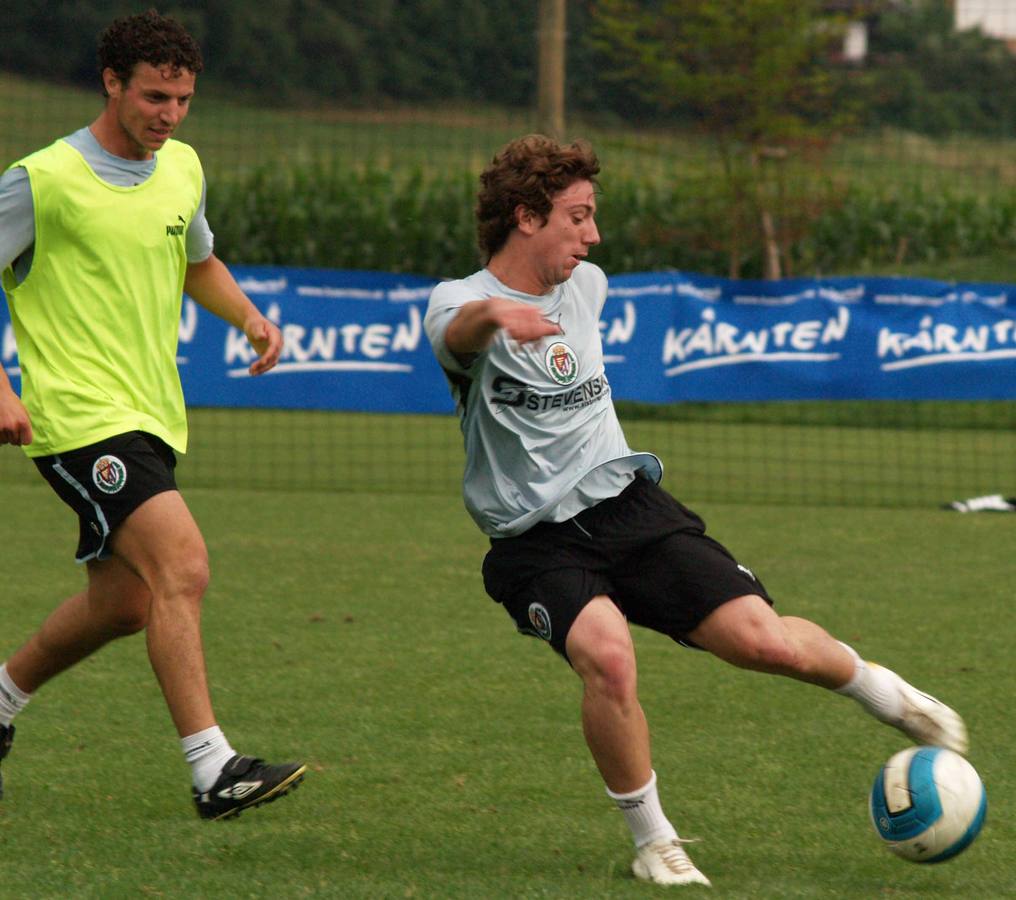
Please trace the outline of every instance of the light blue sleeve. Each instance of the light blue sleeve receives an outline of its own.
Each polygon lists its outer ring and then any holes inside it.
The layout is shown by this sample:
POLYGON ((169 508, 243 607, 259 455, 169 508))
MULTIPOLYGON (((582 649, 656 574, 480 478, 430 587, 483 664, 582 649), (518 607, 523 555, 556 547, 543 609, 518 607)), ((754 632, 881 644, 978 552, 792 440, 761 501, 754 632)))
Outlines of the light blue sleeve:
POLYGON ((0 271, 7 268, 34 245, 34 209, 29 176, 24 168, 18 167, 9 170, 0 175, 0 271))
POLYGON ((214 248, 214 236, 205 215, 207 187, 207 182, 203 180, 202 194, 198 208, 188 228, 186 236, 186 250, 188 263, 201 263, 210 257, 214 248))
POLYGON ((463 305, 474 300, 484 299, 482 295, 468 285, 464 279, 438 283, 434 288, 430 297, 424 319, 424 328, 438 362, 446 370, 464 374, 472 370, 467 366, 448 349, 444 339, 446 330, 463 305))

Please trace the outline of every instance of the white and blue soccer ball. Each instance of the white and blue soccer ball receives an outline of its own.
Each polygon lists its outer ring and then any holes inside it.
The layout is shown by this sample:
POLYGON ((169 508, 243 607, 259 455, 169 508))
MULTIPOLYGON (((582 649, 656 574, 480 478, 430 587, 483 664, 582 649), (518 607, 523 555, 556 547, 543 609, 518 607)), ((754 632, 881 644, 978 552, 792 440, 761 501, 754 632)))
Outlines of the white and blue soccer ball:
POLYGON ((891 851, 903 858, 917 863, 936 863, 951 859, 971 844, 983 826, 987 807, 986 792, 977 771, 965 758, 953 751, 936 747, 911 747, 892 756, 882 768, 874 782, 870 797, 870 813, 876 831, 891 851))

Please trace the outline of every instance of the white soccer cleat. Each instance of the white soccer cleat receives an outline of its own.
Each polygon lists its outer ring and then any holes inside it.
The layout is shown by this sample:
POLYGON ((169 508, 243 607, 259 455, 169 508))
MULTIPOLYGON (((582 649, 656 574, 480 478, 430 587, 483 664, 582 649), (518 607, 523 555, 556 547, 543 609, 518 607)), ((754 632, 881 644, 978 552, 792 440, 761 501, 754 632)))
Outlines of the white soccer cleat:
POLYGON ((893 672, 902 700, 902 712, 898 720, 888 721, 910 737, 916 744, 942 747, 966 756, 969 746, 967 728, 958 713, 935 698, 915 688, 893 672))
POLYGON ((688 856, 682 845, 687 842, 677 838, 671 840, 654 842, 638 849, 638 854, 632 865, 633 874, 639 879, 662 885, 702 884, 711 887, 711 881, 697 869, 688 856))

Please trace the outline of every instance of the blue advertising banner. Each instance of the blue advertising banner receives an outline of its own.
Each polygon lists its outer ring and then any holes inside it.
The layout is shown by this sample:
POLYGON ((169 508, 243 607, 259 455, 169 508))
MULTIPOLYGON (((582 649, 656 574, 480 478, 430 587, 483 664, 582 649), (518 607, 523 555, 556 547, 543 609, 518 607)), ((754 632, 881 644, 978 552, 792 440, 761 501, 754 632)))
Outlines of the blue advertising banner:
MULTIPOLYGON (((601 324, 608 377, 616 398, 649 402, 835 399, 1016 399, 1016 285, 947 283, 913 279, 881 278, 792 279, 772 282, 737 281, 675 272, 612 275, 601 324)), ((237 266, 231 270, 250 297, 282 329, 286 347, 275 370, 254 380, 246 372, 255 355, 242 334, 184 297, 177 360, 189 406, 261 407, 431 413, 453 409, 446 383, 432 355, 422 326, 428 295, 436 280, 419 276, 369 272, 237 266)), ((16 347, 5 304, 0 309, 0 362, 19 388, 16 347)))
POLYGON ((878 278, 789 279, 780 281, 736 281, 674 272, 627 275, 609 279, 609 298, 601 322, 609 376, 616 397, 651 402, 834 399, 998 399, 1016 397, 1016 285, 954 284, 914 279, 878 278))

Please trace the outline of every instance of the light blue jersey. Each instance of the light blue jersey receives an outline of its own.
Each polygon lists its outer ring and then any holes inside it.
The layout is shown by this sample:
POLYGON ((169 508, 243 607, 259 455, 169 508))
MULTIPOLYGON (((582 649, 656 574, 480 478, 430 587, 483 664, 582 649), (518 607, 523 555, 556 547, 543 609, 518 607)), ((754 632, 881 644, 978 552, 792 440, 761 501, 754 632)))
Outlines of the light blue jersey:
POLYGON ((620 494, 640 470, 657 482, 663 470, 655 455, 630 450, 616 415, 604 368, 599 319, 606 298, 607 278, 597 266, 582 261, 568 280, 541 297, 510 290, 485 268, 467 278, 437 285, 431 295, 424 325, 434 351, 451 385, 464 435, 466 458, 463 490, 466 508, 484 533, 498 538, 519 535, 540 521, 564 521, 604 499, 620 494), (559 325, 563 333, 520 346, 501 331, 496 334, 488 348, 465 362, 448 351, 444 338, 447 327, 465 303, 497 296, 540 307, 546 319, 559 325))
MULTIPOLYGON (((8 170, 0 175, 0 272, 13 263, 16 281, 20 284, 28 274, 32 262, 35 237, 35 227, 32 195, 27 171, 21 167, 8 170)), ((127 160, 111 154, 101 146, 89 128, 85 126, 64 139, 81 153, 98 177, 107 183, 120 187, 132 187, 146 180, 156 169, 158 154, 147 160, 127 160)), ((202 262, 212 254, 214 239, 205 217, 205 192, 203 188, 199 207, 189 226, 186 238, 187 259, 192 263, 202 262)))

